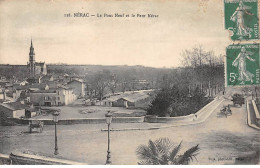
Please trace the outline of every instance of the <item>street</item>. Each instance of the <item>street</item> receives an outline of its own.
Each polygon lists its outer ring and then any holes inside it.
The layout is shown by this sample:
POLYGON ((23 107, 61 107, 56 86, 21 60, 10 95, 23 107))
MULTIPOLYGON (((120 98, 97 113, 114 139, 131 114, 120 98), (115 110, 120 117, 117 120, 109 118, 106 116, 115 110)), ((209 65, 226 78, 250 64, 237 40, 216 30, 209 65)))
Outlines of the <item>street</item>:
MULTIPOLYGON (((251 144, 260 142, 254 142, 254 139, 260 132, 247 126, 247 114, 245 104, 241 107, 231 105, 232 115, 227 117, 219 115, 220 108, 224 105, 233 104, 229 99, 225 99, 213 112, 205 122, 200 124, 150 130, 116 131, 111 131, 111 146, 112 164, 132 165, 137 164, 138 160, 135 151, 138 146, 142 144, 147 144, 149 139, 154 140, 161 137, 167 137, 173 140, 177 146, 183 139, 181 153, 186 149, 199 144, 200 152, 198 156, 191 164, 234 164, 234 157, 237 157, 252 154, 254 148, 251 144)), ((58 141, 59 153, 58 157, 85 163, 90 164, 105 164, 107 147, 107 131, 100 131, 108 126, 104 124, 80 124, 78 125, 58 125, 58 141)), ((31 134, 27 132, 28 126, 14 126, 12 127, 0 126, 0 153, 10 154, 14 150, 24 151, 28 150, 39 154, 54 157, 54 126, 46 125, 42 133, 35 132, 31 134)), ((111 127, 116 129, 121 128, 138 128, 147 127, 150 123, 120 123, 116 124, 112 122, 111 127)), ((233 89, 224 95, 227 97, 233 94, 233 89)), ((149 125, 154 126, 167 125, 156 123, 149 125)))

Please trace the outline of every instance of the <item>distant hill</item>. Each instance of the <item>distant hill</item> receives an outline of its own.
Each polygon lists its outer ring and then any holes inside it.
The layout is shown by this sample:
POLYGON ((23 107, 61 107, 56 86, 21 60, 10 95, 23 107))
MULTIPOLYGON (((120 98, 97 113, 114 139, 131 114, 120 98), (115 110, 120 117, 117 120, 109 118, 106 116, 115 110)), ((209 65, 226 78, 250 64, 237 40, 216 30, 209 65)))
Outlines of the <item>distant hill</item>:
POLYGON ((18 79, 22 79, 26 77, 27 77, 28 72, 27 70, 27 66, 25 65, 14 65, 4 64, 0 64, 0 74, 1 76, 5 76, 8 79, 12 78, 14 76, 18 78, 18 79))
MULTIPOLYGON (((109 71, 114 74, 121 76, 128 76, 131 74, 132 77, 136 79, 145 79, 155 75, 156 74, 162 71, 166 71, 171 69, 163 68, 159 68, 147 67, 136 65, 138 66, 117 65, 80 65, 60 64, 47 64, 47 70, 48 74, 65 74, 73 75, 86 76, 91 75, 99 71, 109 71)), ((28 73, 26 65, 16 65, 4 64, 0 64, 0 75, 3 76, 7 77, 9 79, 13 77, 14 76, 20 79, 26 78, 28 73)))

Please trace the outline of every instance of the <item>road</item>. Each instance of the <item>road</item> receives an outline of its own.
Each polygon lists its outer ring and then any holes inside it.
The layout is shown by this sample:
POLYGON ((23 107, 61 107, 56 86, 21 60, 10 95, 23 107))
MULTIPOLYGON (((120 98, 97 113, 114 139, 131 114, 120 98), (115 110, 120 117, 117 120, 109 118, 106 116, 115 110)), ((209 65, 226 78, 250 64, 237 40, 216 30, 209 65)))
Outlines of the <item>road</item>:
MULTIPOLYGON (((111 146, 112 164, 132 165, 137 164, 138 160, 135 151, 138 146, 142 144, 147 144, 149 139, 154 140, 163 137, 167 137, 173 140, 177 144, 183 140, 183 147, 181 152, 188 148, 198 144, 201 149, 196 161, 191 162, 191 164, 229 164, 234 162, 233 158, 250 154, 254 151, 253 143, 260 143, 253 140, 260 132, 249 127, 246 122, 247 116, 245 106, 239 107, 231 107, 233 115, 226 118, 217 114, 223 105, 231 104, 232 102, 228 99, 225 99, 213 112, 206 121, 200 124, 152 130, 122 131, 115 131, 111 132, 111 146)), ((81 162, 85 162, 89 164, 104 164, 106 160, 107 140, 107 133, 100 130, 106 128, 106 124, 84 124, 80 125, 58 125, 58 137, 59 157, 81 162)), ((16 150, 23 151, 27 150, 46 155, 53 156, 54 148, 54 126, 45 125, 43 133, 27 133, 27 126, 0 127, 0 153, 4 153, 8 154, 12 151, 16 150)), ((117 128, 140 127, 147 126, 148 123, 124 123, 112 124, 112 128, 117 128)), ((236 90, 230 89, 227 93, 226 98, 230 97, 236 90)))

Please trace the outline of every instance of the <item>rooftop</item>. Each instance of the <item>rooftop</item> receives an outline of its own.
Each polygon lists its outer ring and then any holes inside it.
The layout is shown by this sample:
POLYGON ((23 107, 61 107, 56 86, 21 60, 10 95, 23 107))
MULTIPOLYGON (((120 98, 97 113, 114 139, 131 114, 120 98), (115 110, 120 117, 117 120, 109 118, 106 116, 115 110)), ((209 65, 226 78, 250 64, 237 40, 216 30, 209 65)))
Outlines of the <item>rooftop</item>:
POLYGON ((71 82, 76 82, 83 83, 83 81, 79 79, 73 79, 73 80, 67 83, 68 84, 73 83, 71 82))
POLYGON ((0 106, 2 106, 6 108, 10 109, 14 111, 15 110, 25 109, 26 107, 26 105, 22 104, 19 102, 10 102, 8 103, 0 103, 0 106))
POLYGON ((137 92, 139 91, 132 93, 134 92, 128 92, 121 94, 113 96, 111 96, 105 100, 114 101, 116 101, 120 99, 124 99, 131 102, 135 102, 139 100, 145 99, 151 96, 148 94, 152 91, 151 90, 147 91, 149 90, 145 91, 141 91, 137 92))

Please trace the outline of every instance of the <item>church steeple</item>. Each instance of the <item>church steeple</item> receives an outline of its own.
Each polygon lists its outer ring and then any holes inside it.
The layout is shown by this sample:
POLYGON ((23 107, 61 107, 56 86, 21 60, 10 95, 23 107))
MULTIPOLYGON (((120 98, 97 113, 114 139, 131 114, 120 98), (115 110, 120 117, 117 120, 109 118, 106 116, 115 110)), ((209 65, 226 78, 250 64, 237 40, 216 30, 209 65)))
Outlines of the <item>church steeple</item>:
POLYGON ((35 55, 33 45, 32 40, 31 38, 31 43, 29 55, 29 64, 30 68, 29 69, 30 77, 34 77, 35 73, 35 55))
POLYGON ((33 46, 32 39, 31 40, 30 53, 29 52, 30 57, 32 54, 34 56, 35 55, 33 46))

